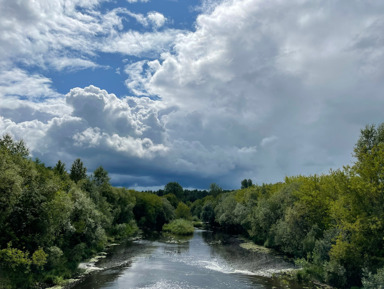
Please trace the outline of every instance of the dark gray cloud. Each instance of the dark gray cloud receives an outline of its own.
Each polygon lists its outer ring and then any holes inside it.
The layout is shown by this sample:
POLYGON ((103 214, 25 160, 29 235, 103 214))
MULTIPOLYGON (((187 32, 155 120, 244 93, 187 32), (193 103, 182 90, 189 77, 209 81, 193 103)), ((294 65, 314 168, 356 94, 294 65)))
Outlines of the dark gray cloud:
MULTIPOLYGON (((176 103, 183 109, 168 122, 168 127, 180 128, 170 132, 173 137, 188 140, 199 140, 202 147, 198 151, 216 149, 215 145, 229 152, 234 148, 256 147, 255 152, 246 159, 253 163, 248 167, 245 161, 233 161, 235 169, 227 163, 228 170, 221 175, 249 175, 260 182, 281 180, 285 175, 319 173, 350 163, 352 150, 360 130, 365 124, 381 122, 382 92, 383 85, 379 80, 383 72, 383 59, 382 27, 383 5, 376 2, 344 1, 339 2, 293 1, 288 2, 274 1, 225 1, 208 14, 202 15, 197 19, 197 30, 180 39, 175 46, 175 53, 166 56, 157 70, 148 81, 147 88, 171 103, 176 103), (193 121, 183 121, 183 115, 192 115, 197 112, 199 116, 195 130, 188 129, 193 121), (270 145, 264 145, 268 139, 275 141, 270 145)), ((222 153, 223 158, 217 158, 217 165, 226 156, 222 153)))

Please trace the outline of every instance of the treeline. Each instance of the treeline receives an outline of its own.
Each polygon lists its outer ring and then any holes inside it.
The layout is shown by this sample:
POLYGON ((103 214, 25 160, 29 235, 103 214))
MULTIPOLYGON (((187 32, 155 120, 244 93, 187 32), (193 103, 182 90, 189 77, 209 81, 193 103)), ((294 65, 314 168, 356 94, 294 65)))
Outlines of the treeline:
MULTIPOLYGON (((202 190, 194 189, 192 190, 188 189, 184 189, 176 182, 171 182, 166 185, 164 189, 160 189, 156 191, 146 191, 146 192, 155 194, 159 196, 166 196, 170 194, 174 194, 182 202, 190 204, 197 200, 202 199, 213 194, 233 191, 231 190, 224 190, 216 184, 214 183, 211 184, 209 190, 202 190)), ((252 180, 244 180, 251 183, 252 185, 252 180)))
POLYGON ((361 136, 354 149, 355 163, 340 170, 332 171, 325 175, 287 177, 283 183, 256 185, 248 184, 247 179, 242 182, 243 189, 198 200, 191 205, 191 212, 214 227, 218 227, 230 233, 244 233, 256 243, 279 251, 294 258, 303 269, 297 275, 298 280, 315 280, 340 288, 350 288, 354 286, 375 289, 384 288, 384 124, 377 127, 369 125, 361 131, 361 136))
POLYGON ((127 239, 137 233, 139 228, 144 231, 161 231, 164 225, 178 218, 191 219, 190 208, 180 200, 189 200, 198 193, 194 192, 184 196, 184 191, 178 183, 170 183, 164 188, 165 196, 158 196, 153 193, 138 192, 111 186, 108 172, 101 167, 97 168, 91 175, 87 175, 87 170, 80 159, 75 160, 68 173, 63 162, 58 161, 54 168, 47 167, 38 160, 28 159, 29 153, 23 141, 14 141, 8 134, 0 138, 0 288, 39 288, 61 283, 63 279, 70 278, 77 272, 78 264, 103 249, 110 242, 127 239))

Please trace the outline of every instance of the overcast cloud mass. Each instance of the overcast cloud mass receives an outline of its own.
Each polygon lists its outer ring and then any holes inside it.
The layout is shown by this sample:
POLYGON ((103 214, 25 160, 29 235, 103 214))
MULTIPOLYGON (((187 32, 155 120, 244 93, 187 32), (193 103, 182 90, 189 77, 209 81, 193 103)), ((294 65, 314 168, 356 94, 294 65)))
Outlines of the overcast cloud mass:
POLYGON ((9 133, 17 139, 23 138, 30 148, 32 157, 37 157, 49 166, 54 166, 59 159, 67 164, 67 170, 76 158, 81 158, 90 172, 101 165, 109 171, 113 184, 131 187, 158 187, 175 180, 184 187, 205 188, 214 182, 227 189, 238 188, 242 179, 250 178, 256 183, 283 181, 285 176, 319 174, 351 164, 353 147, 362 128, 367 124, 383 123, 384 94, 384 2, 352 0, 327 1, 299 0, 241 0, 207 1, 133 0, 123 1, 89 0, 14 1, 0 0, 0 133, 9 133))

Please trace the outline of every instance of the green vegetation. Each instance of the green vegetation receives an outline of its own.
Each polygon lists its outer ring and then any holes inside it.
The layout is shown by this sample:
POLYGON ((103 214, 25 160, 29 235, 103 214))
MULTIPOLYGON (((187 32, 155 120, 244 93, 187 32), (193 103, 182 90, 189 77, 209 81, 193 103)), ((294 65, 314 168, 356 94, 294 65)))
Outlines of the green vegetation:
POLYGON ((191 219, 190 207, 181 200, 198 199, 200 191, 186 191, 176 182, 168 183, 162 192, 166 192, 165 197, 149 192, 139 192, 111 186, 108 173, 101 165, 91 174, 87 175, 87 170, 80 158, 74 161, 68 173, 63 162, 59 160, 53 168, 47 167, 37 159, 34 161, 28 158, 29 152, 23 141, 14 141, 10 135, 4 135, 0 140, 0 288, 39 288, 59 284, 76 274, 79 262, 87 259, 104 249, 108 243, 126 239, 138 233, 140 229, 145 232, 161 231, 165 224, 170 223, 169 229, 177 234, 190 234, 194 227, 190 221, 182 220, 171 223, 176 218, 191 219))
POLYGON ((133 192, 122 188, 115 188, 110 185, 108 173, 100 167, 89 177, 85 174, 86 169, 80 159, 76 160, 72 166, 70 175, 65 170, 65 166, 60 160, 53 169, 47 167, 38 160, 33 161, 28 158, 28 150, 22 141, 15 142, 8 134, 0 138, 0 280, 1 288, 31 288, 54 284, 65 278, 69 278, 76 272, 78 263, 103 249, 108 241, 123 239, 135 234, 138 230, 133 212, 136 202, 133 192))
POLYGON ((146 231, 154 231, 152 230, 160 231, 165 223, 167 223, 174 219, 174 208, 167 199, 158 196, 151 193, 141 192, 132 192, 136 199, 136 204, 133 209, 134 214, 136 220, 139 227, 146 231))
POLYGON ((178 219, 187 219, 187 220, 191 219, 191 214, 190 209, 185 203, 181 202, 180 201, 175 211, 175 217, 178 219))
POLYGON ((176 182, 170 182, 165 186, 164 191, 165 194, 171 194, 175 195, 178 199, 182 199, 184 195, 184 192, 182 186, 176 182))
POLYGON ((253 184, 251 179, 244 179, 243 181, 242 179, 241 185, 241 189, 244 189, 252 186, 253 184))
POLYGON ((163 227, 163 231, 169 232, 176 235, 192 235, 194 231, 193 223, 190 221, 183 219, 177 219, 175 220, 174 220, 168 224, 165 224, 163 227))

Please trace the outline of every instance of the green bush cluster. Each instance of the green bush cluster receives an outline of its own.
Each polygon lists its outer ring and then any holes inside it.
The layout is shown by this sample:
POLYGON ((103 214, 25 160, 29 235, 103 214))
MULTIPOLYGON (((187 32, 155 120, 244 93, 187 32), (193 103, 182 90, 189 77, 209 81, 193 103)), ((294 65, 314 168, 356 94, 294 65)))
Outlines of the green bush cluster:
POLYGON ((175 219, 168 224, 164 224, 163 229, 163 231, 173 233, 171 234, 180 235, 192 235, 194 231, 194 227, 192 222, 184 219, 175 219))

